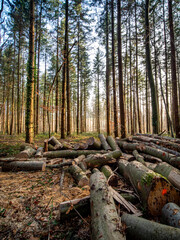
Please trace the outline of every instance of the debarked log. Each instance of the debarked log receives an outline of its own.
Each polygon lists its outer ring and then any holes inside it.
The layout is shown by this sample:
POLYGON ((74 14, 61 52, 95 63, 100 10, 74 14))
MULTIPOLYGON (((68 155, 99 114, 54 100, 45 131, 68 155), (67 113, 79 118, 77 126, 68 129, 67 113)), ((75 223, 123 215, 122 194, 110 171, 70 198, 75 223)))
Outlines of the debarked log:
POLYGON ((2 170, 3 172, 14 171, 12 172, 21 171, 44 171, 46 167, 46 163, 43 161, 13 161, 15 162, 5 163, 2 165, 2 170))
POLYGON ((87 157, 84 161, 87 165, 87 166, 92 168, 96 167, 100 167, 101 166, 109 163, 113 163, 117 161, 115 159, 119 158, 122 154, 122 152, 120 151, 113 151, 105 154, 101 154, 91 155, 87 157))
POLYGON ((85 173, 80 167, 76 165, 71 165, 73 166, 70 166, 68 170, 70 171, 68 172, 70 172, 77 183, 79 187, 82 187, 86 185, 89 185, 89 180, 85 173))
POLYGON ((163 222, 164 222, 169 225, 177 228, 180 228, 180 207, 177 205, 173 203, 167 203, 162 209, 162 218, 163 222))
POLYGON ((93 240, 97 240, 101 239, 106 240, 115 240, 126 239, 124 235, 120 232, 121 224, 120 218, 118 217, 114 201, 112 197, 111 192, 109 189, 106 178, 103 173, 99 172, 98 172, 91 174, 90 181, 90 200, 91 216, 92 238, 93 240))
POLYGON ((123 214, 121 218, 123 223, 125 223, 126 227, 127 239, 132 240, 130 239, 137 240, 179 240, 180 238, 180 231, 179 229, 155 222, 147 220, 143 218, 128 214, 124 213, 123 214))
POLYGON ((35 156, 36 150, 31 147, 28 146, 24 148, 26 149, 22 151, 15 156, 17 158, 21 158, 26 159, 32 157, 34 154, 35 156))
POLYGON ((79 214, 84 217, 90 214, 90 196, 86 196, 86 197, 80 199, 76 199, 60 203, 59 209, 60 213, 60 221, 62 221, 66 219, 70 219, 69 220, 74 217, 78 216, 78 214, 79 214))
POLYGON ((106 151, 90 150, 76 150, 78 151, 72 150, 62 150, 60 151, 51 151, 43 153, 43 157, 46 157, 50 159, 53 158, 75 158, 81 155, 85 155, 86 156, 91 154, 95 154, 99 153, 102 154, 106 153, 106 151))

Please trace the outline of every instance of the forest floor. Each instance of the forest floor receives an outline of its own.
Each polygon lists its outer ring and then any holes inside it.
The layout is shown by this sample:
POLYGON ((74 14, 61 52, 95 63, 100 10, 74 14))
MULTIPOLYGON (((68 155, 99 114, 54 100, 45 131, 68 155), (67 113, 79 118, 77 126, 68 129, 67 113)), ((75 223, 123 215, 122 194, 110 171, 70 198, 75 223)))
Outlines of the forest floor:
MULTIPOLYGON (((90 239, 90 216, 85 219, 78 217, 74 219, 59 223, 59 204, 64 201, 85 197, 90 194, 89 190, 89 186, 87 186, 80 188, 75 184, 70 174, 66 173, 64 179, 63 188, 61 192, 59 182, 61 174, 61 169, 57 169, 53 170, 47 170, 44 172, 0 172, 0 240, 19 239, 28 239, 32 240, 45 239, 71 239, 75 240, 80 239, 90 239)), ((16 154, 20 151, 20 145, 24 143, 25 139, 25 136, 4 136, 0 135, 0 156, 12 156, 16 154)), ((86 135, 74 136, 69 138, 65 140, 71 142, 83 141, 91 135, 87 134, 86 135)), ((38 135, 35 139, 35 145, 39 146, 43 146, 43 143, 46 138, 48 139, 48 135, 38 135)), ((56 135, 55 135, 58 139, 60 138, 56 135)))

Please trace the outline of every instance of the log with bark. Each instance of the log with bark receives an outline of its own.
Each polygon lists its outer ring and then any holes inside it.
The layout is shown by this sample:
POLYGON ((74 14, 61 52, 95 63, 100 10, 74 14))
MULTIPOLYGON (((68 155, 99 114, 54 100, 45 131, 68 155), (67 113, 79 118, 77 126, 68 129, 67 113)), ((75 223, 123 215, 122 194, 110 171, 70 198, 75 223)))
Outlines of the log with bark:
POLYGON ((102 147, 101 142, 97 141, 94 137, 90 137, 87 141, 88 147, 88 149, 95 150, 93 149, 98 150, 102 149, 102 147))
POLYGON ((180 228, 180 207, 174 203, 167 203, 162 209, 162 218, 163 222, 164 222, 169 225, 177 228, 180 228))
POLYGON ((102 171, 107 179, 109 185, 112 186, 117 186, 118 184, 118 176, 115 174, 114 173, 111 168, 107 165, 104 165, 101 169, 101 173, 102 171))
POLYGON ((135 150, 132 152, 137 161, 141 162, 142 164, 146 166, 146 164, 144 160, 144 157, 139 154, 137 150, 135 150))
POLYGON ((43 147, 39 147, 36 152, 35 157, 36 158, 42 158, 43 156, 43 147))
POLYGON ((151 215, 156 216, 160 215, 161 214, 161 210, 162 208, 167 202, 172 201, 178 204, 180 200, 180 192, 173 187, 167 180, 157 173, 149 169, 139 162, 135 161, 128 163, 124 161, 119 160, 118 165, 120 172, 125 178, 129 180, 131 184, 140 197, 144 207, 151 215))
POLYGON ((103 149, 107 151, 110 150, 112 150, 108 143, 107 142, 105 136, 103 134, 99 134, 99 136, 98 136, 101 142, 102 146, 103 149))
POLYGON ((145 161, 147 161, 153 163, 159 163, 163 161, 159 158, 157 158, 153 156, 143 153, 139 154, 142 155, 144 157, 145 161))
MULTIPOLYGON (((153 171, 154 171, 160 174, 168 179, 172 184, 173 185, 180 190, 180 171, 176 168, 175 168, 167 163, 163 162, 164 163, 160 163, 156 165, 155 164, 153 171)), ((152 165, 150 166, 151 168, 152 170, 152 165)))
POLYGON ((116 142, 112 136, 108 136, 106 140, 107 140, 107 142, 114 152, 116 150, 120 150, 120 149, 116 142))
POLYGON ((50 145, 54 146, 55 150, 60 150, 64 147, 63 146, 53 135, 48 141, 48 144, 52 144, 50 145))
POLYGON ((26 159, 32 157, 34 154, 35 156, 36 150, 31 147, 28 146, 24 148, 26 149, 22 151, 15 156, 15 157, 20 159, 21 158, 26 159))
POLYGON ((116 208, 110 191, 107 182, 106 178, 103 173, 99 172, 98 172, 91 174, 90 181, 90 200, 91 216, 92 238, 94 240, 104 239, 105 240, 115 240, 126 239, 124 235, 120 232, 121 227, 121 223, 120 219, 117 214, 116 208))
POLYGON ((86 143, 77 143, 74 145, 74 149, 77 150, 87 150, 88 148, 88 144, 86 143))
POLYGON ((108 152, 101 150, 102 151, 96 150, 76 150, 78 151, 72 150, 62 150, 60 151, 51 151, 43 153, 43 157, 46 157, 50 159, 53 158, 75 158, 81 155, 85 155, 86 156, 92 154, 98 154, 96 153, 104 154, 108 152))
POLYGON ((85 155, 81 155, 79 156, 73 160, 73 166, 74 164, 79 165, 81 161, 82 162, 85 158, 85 155))
POLYGON ((84 161, 87 165, 87 166, 91 168, 98 167, 111 163, 115 163, 117 158, 119 158, 122 154, 122 152, 120 151, 114 151, 104 154, 89 155, 84 161))
POLYGON ((126 160, 128 161, 132 161, 136 159, 133 155, 124 153, 122 153, 122 157, 126 160))
POLYGON ((86 185, 89 185, 89 180, 85 173, 80 167, 76 165, 73 165, 68 168, 70 169, 68 169, 71 174, 77 183, 79 187, 82 187, 86 185))
POLYGON ((71 166, 73 163, 73 161, 71 160, 67 161, 57 164, 49 165, 45 166, 50 169, 59 168, 61 168, 65 166, 71 166))
POLYGON ((179 240, 180 238, 180 231, 179 229, 155 222, 147 220, 143 218, 128 214, 124 213, 123 212, 122 218, 121 216, 122 221, 126 226, 127 239, 140 240, 179 240))
POLYGON ((90 214, 90 196, 86 196, 86 197, 80 199, 76 199, 60 203, 59 209, 60 213, 60 221, 65 221, 63 220, 69 219, 69 220, 74 217, 79 216, 79 214, 84 217, 90 214))
POLYGON ((5 163, 2 165, 2 171, 5 172, 11 171, 15 172, 20 171, 45 171, 46 167, 46 163, 43 161, 13 161, 15 162, 5 163))
POLYGON ((44 152, 48 152, 48 139, 47 139, 45 140, 44 141, 44 152))

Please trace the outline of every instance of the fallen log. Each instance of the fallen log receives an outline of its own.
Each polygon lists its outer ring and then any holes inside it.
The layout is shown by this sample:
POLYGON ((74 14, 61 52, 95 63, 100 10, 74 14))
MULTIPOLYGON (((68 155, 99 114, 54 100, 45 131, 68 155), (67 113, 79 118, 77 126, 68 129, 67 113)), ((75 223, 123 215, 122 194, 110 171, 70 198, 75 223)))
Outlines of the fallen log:
POLYGON ((121 218, 123 223, 125 223, 126 227, 127 239, 140 240, 179 240, 180 238, 180 230, 176 228, 155 222, 147 220, 143 218, 128 214, 124 213, 123 214, 121 218))
POLYGON ((106 178, 103 173, 99 172, 98 172, 91 174, 90 181, 90 200, 91 216, 92 238, 93 240, 97 240, 101 239, 106 240, 116 240, 125 239, 125 236, 120 232, 121 224, 120 218, 118 217, 115 205, 110 191, 107 182, 106 178))
POLYGON ((87 140, 88 148, 89 149, 93 149, 91 150, 95 149, 99 150, 102 149, 101 143, 94 138, 95 137, 91 137, 87 140))
POLYGON ((144 157, 139 154, 137 150, 135 150, 132 152, 137 161, 143 163, 141 164, 146 165, 145 160, 144 162, 144 157))
POLYGON ((180 200, 180 192, 173 187, 167 180, 157 173, 149 169, 139 162, 135 161, 129 163, 128 164, 125 168, 125 171, 127 171, 127 174, 132 185, 135 190, 139 195, 144 207, 151 215, 156 216, 160 215, 162 207, 169 201, 174 202, 178 204, 180 200))
POLYGON ((63 145, 53 136, 48 140, 48 144, 50 144, 55 147, 56 150, 59 150, 63 148, 63 145))
POLYGON ((63 142, 62 146, 63 144, 63 149, 66 150, 71 150, 72 149, 72 145, 71 144, 67 142, 63 142))
POLYGON ((87 155, 100 153, 101 154, 107 153, 106 151, 92 150, 76 150, 78 151, 72 150, 63 150, 59 151, 51 151, 43 153, 43 157, 52 158, 75 158, 81 155, 83 155, 87 156, 87 155))
POLYGON ((48 144, 48 151, 55 151, 55 147, 50 144, 48 144))
POLYGON ((15 156, 15 158, 19 158, 20 159, 21 158, 26 159, 32 157, 34 154, 35 156, 36 150, 31 147, 28 146, 24 148, 26 149, 22 151, 15 156))
POLYGON ((72 164, 75 165, 73 164, 79 165, 81 161, 82 162, 85 158, 85 155, 82 155, 78 156, 78 157, 74 159, 72 164))
POLYGON ((107 142, 114 152, 116 150, 120 150, 120 149, 112 136, 109 136, 106 138, 107 142))
POLYGON ((153 145, 152 146, 166 152, 172 154, 176 156, 180 156, 180 153, 171 149, 166 148, 162 146, 158 145, 154 143, 152 143, 153 145))
POLYGON ((113 163, 117 161, 115 159, 119 158, 122 154, 122 152, 120 151, 113 151, 105 154, 103 154, 89 155, 84 161, 87 165, 88 167, 92 168, 97 167, 101 167, 99 166, 105 165, 109 163, 113 163))
POLYGON ((102 171, 107 179, 109 185, 112 186, 117 186, 118 184, 118 176, 115 174, 114 173, 111 168, 107 165, 104 165, 101 169, 101 173, 102 171))
POLYGON ((121 158, 118 160, 118 165, 119 173, 127 180, 129 180, 129 176, 127 174, 126 167, 129 163, 126 159, 125 161, 123 157, 119 157, 121 158))
POLYGON ((89 185, 89 180, 85 173, 80 167, 76 165, 71 165, 73 166, 70 166, 68 170, 70 171, 68 172, 70 172, 77 183, 79 187, 82 187, 86 185, 89 185))
POLYGON ((87 150, 88 148, 88 144, 86 143, 77 143, 74 145, 74 149, 77 150, 87 150))
POLYGON ((36 158, 42 158, 43 156, 43 147, 39 147, 36 152, 35 157, 36 158))
POLYGON ((82 161, 82 162, 79 163, 79 167, 85 172, 87 171, 87 167, 86 163, 82 161))
POLYGON ((11 171, 15 172, 20 171, 45 171, 46 167, 46 163, 43 161, 14 161, 16 162, 4 163, 2 166, 2 172, 6 172, 11 171))
POLYGON ((168 179, 172 184, 173 185, 180 190, 180 171, 167 163, 163 162, 164 163, 160 163, 155 166, 154 171, 160 174, 168 179))
POLYGON ((133 155, 124 153, 122 153, 122 157, 126 160, 128 161, 132 161, 136 159, 133 155))
POLYGON ((98 136, 101 142, 103 149, 107 151, 110 150, 111 150, 111 148, 107 142, 105 136, 103 134, 99 134, 99 136, 98 136))
POLYGON ((80 199, 76 199, 60 203, 59 209, 60 215, 59 214, 60 220, 61 221, 63 221, 67 219, 70 219, 79 215, 79 214, 84 217, 90 214, 90 196, 86 196, 86 197, 80 199))
POLYGON ((66 161, 58 164, 50 165, 45 166, 50 169, 59 168, 61 168, 65 166, 71 166, 73 162, 71 161, 66 161))
POLYGON ((180 228, 180 207, 173 203, 167 203, 162 209, 162 218, 163 222, 164 222, 169 225, 177 228, 180 228))
POLYGON ((153 163, 159 163, 163 161, 159 158, 146 154, 144 153, 139 154, 142 155, 146 161, 153 163))

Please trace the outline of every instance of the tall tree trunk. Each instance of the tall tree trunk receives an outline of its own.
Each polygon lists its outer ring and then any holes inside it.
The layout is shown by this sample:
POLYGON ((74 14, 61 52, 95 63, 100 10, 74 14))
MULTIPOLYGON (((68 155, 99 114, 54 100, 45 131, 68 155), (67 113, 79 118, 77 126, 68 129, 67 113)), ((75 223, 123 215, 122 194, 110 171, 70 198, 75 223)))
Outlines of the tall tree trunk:
POLYGON ((158 133, 159 129, 159 119, 158 114, 157 99, 156 94, 157 94, 154 82, 154 80, 152 72, 151 56, 150 49, 150 34, 149 17, 149 6, 150 0, 146 0, 145 9, 145 18, 146 36, 146 61, 148 76, 149 81, 150 85, 151 93, 152 114, 152 119, 153 133, 158 133))
MULTIPOLYGON (((6 133, 9 134, 9 89, 8 87, 6 94, 7 94, 7 98, 6 103, 7 104, 6 107, 6 133)), ((9 77, 10 79, 10 76, 9 77)))
POLYGON ((118 0, 117 3, 117 20, 118 26, 117 24, 118 40, 118 61, 119 79, 119 97, 120 115, 121 133, 121 137, 124 138, 126 137, 126 118, 124 106, 124 97, 123 80, 123 73, 122 56, 122 47, 121 30, 121 10, 122 12, 121 5, 121 0, 118 0))
POLYGON ((43 133, 45 133, 45 129, 46 117, 47 110, 46 101, 46 49, 45 51, 45 69, 44 82, 44 86, 43 101, 43 133))
POLYGON ((21 29, 19 29, 19 36, 18 51, 18 61, 17 76, 18 74, 17 78, 18 76, 17 87, 17 134, 21 133, 20 132, 20 62, 21 46, 21 29))
POLYGON ((97 131, 100 135, 100 80, 99 76, 100 78, 99 73, 100 75, 99 62, 98 64, 97 68, 98 66, 97 73, 98 74, 97 78, 98 82, 97 80, 97 131))
POLYGON ((80 78, 79 80, 80 76, 80 65, 79 67, 80 61, 80 23, 78 18, 78 54, 77 59, 78 57, 77 61, 78 59, 77 66, 77 119, 76 123, 77 135, 79 134, 79 84, 80 78))
POLYGON ((139 104, 139 85, 138 70, 138 39, 137 24, 137 0, 135 2, 135 22, 136 38, 136 97, 137 107, 138 123, 139 133, 141 133, 142 132, 141 121, 140 109, 139 104))
POLYGON ((39 27, 38 25, 39 30, 38 43, 38 58, 37 73, 37 82, 36 97, 36 124, 35 130, 36 134, 38 134, 39 126, 39 81, 40 65, 40 58, 41 42, 41 24, 42 8, 42 0, 41 0, 40 5, 39 21, 39 27))
POLYGON ((146 131, 148 134, 149 130, 149 111, 148 96, 148 81, 147 72, 147 68, 146 71, 146 131))
POLYGON ((172 86, 172 92, 173 96, 172 101, 172 106, 174 118, 174 127, 177 139, 178 138, 180 137, 180 128, 178 110, 178 103, 177 88, 177 84, 176 59, 175 49, 174 36, 173 18, 172 11, 172 0, 168 0, 169 19, 170 36, 171 50, 171 68, 172 86))
POLYGON ((27 89, 27 94, 26 113, 26 142, 31 143, 33 142, 34 130, 33 118, 33 114, 34 106, 33 107, 34 101, 34 32, 35 14, 34 15, 35 7, 35 0, 30 0, 30 20, 29 39, 29 51, 28 70, 27 89))
POLYGON ((113 103, 114 113, 114 131, 115 137, 118 137, 118 121, 117 104, 116 91, 116 87, 115 70, 115 49, 114 32, 114 0, 111 0, 111 16, 112 32, 112 69, 113 85, 113 97, 114 105, 113 103))
MULTIPOLYGON (((55 123, 55 131, 57 134, 58 130, 58 114, 59 98, 59 75, 57 75, 56 80, 56 108, 55 123)), ((56 51, 57 49, 56 58, 56 70, 58 73, 59 63, 59 15, 57 18, 57 43, 56 51)))
POLYGON ((106 0, 106 7, 105 5, 106 13, 106 121, 107 135, 110 135, 110 102, 109 91, 110 93, 109 88, 110 88, 109 85, 109 12, 108 7, 109 3, 108 0, 106 0))
POLYGON ((62 105, 61 122, 61 138, 65 138, 65 129, 66 123, 65 125, 66 119, 66 98, 67 80, 67 60, 68 54, 67 50, 68 44, 68 0, 66 0, 66 5, 65 10, 66 14, 65 21, 65 36, 64 53, 64 60, 65 62, 63 68, 63 74, 62 91, 62 105))
POLYGON ((14 61, 13 64, 12 81, 12 97, 11 112, 11 118, 10 131, 10 135, 14 134, 13 133, 14 119, 14 93, 15 77, 15 31, 14 33, 14 45, 13 60, 14 61))
MULTIPOLYGON (((70 90, 70 86, 69 69, 69 55, 67 55, 66 67, 66 71, 67 85, 67 136, 70 136, 71 134, 71 101, 70 90)), ((68 33, 68 0, 66 0, 66 5, 67 3, 66 10, 66 16, 67 14, 66 20, 67 24, 66 26, 67 30, 66 28, 67 34, 67 54, 69 50, 68 47, 69 49, 68 33)))

